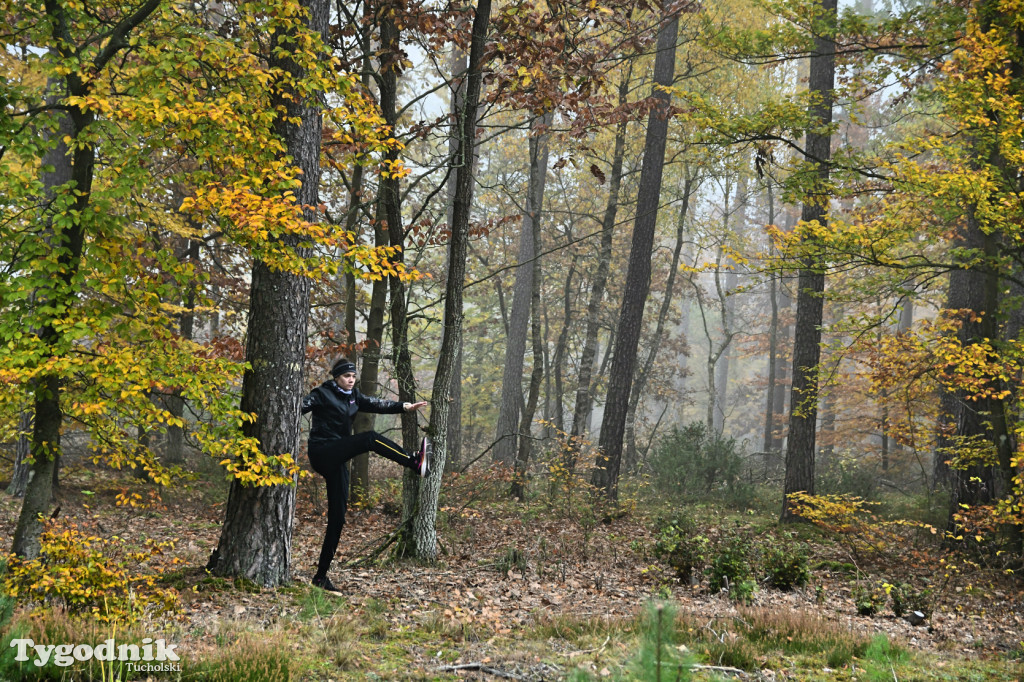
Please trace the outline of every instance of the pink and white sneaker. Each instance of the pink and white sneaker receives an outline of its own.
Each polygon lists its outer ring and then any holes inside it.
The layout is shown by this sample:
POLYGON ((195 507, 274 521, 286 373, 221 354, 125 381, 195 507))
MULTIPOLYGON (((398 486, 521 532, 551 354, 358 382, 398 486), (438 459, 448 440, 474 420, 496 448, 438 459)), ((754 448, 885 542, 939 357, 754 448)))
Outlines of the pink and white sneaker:
POLYGON ((414 458, 414 463, 416 471, 421 477, 425 477, 429 474, 430 468, 430 461, 432 454, 432 446, 428 438, 424 436, 414 458))

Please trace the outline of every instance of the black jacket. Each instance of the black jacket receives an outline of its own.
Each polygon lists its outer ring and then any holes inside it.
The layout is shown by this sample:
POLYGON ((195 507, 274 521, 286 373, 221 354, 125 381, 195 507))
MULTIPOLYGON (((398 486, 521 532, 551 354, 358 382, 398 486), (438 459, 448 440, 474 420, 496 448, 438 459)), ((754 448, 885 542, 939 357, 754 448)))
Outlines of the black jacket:
POLYGON ((328 380, 313 390, 302 400, 301 409, 302 414, 312 412, 312 424, 309 436, 309 442, 332 440, 352 435, 352 420, 358 411, 387 414, 395 414, 403 412, 403 403, 378 398, 363 396, 356 387, 350 394, 344 394, 334 381, 328 380))

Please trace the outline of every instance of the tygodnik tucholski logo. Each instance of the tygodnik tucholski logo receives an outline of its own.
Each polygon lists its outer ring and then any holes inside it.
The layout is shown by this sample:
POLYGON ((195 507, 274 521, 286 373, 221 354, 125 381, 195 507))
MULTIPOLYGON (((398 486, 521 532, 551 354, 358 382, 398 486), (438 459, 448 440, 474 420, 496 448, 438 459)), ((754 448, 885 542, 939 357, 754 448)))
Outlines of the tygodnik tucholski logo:
POLYGON ((141 644, 115 644, 115 640, 110 638, 95 647, 85 644, 37 645, 31 638, 12 639, 10 646, 16 649, 15 661, 26 662, 30 660, 31 654, 35 655, 33 662, 36 666, 41 667, 52 661, 54 665, 62 667, 70 666, 77 661, 82 662, 93 660, 125 663, 128 672, 144 672, 181 671, 180 658, 175 652, 176 644, 167 645, 165 639, 144 638, 141 644))

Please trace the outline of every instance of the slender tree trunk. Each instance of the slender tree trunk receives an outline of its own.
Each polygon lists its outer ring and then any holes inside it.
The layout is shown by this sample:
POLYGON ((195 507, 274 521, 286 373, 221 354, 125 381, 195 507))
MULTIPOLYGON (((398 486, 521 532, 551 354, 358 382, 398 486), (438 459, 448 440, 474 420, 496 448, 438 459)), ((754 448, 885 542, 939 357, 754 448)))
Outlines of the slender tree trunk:
POLYGON ((576 284, 574 280, 576 272, 578 256, 574 255, 570 263, 563 292, 563 313, 562 326, 556 344, 551 370, 553 377, 553 406, 548 415, 559 432, 565 432, 564 380, 564 368, 570 333, 573 323, 573 288, 576 284))
POLYGON ((599 442, 599 452, 592 480, 594 486, 601 489, 610 500, 617 500, 626 415, 636 364, 636 355, 646 299, 650 288, 650 262, 660 201, 661 185, 670 110, 670 96, 666 90, 674 81, 676 44, 679 20, 678 13, 663 19, 658 36, 654 72, 655 87, 651 97, 656 101, 648 120, 635 223, 622 305, 620 311, 611 375, 599 442))
MULTIPOLYGON (((383 278, 372 281, 370 305, 367 315, 367 327, 362 354, 362 363, 359 376, 360 392, 367 396, 376 396, 378 392, 388 284, 383 278)), ((369 474, 369 453, 363 453, 352 460, 352 483, 350 498, 353 503, 365 501, 370 493, 371 485, 369 474)), ((384 228, 385 212, 379 196, 373 226, 375 247, 387 246, 388 236, 384 228)), ((373 430, 375 426, 375 414, 367 412, 358 412, 353 423, 353 433, 360 433, 373 430)))
POLYGON ((724 289, 720 294, 722 309, 723 333, 723 341, 718 353, 714 369, 715 375, 715 388, 714 409, 711 428, 716 433, 720 435, 724 433, 728 395, 732 348, 732 341, 735 335, 735 299, 732 295, 738 285, 738 276, 734 269, 726 271, 724 289))
POLYGON ((533 288, 534 269, 532 263, 536 256, 534 235, 541 217, 548 162, 548 128, 552 120, 550 111, 536 121, 529 140, 530 158, 529 181, 522 227, 507 341, 499 412, 497 420, 496 441, 493 458, 495 462, 511 466, 516 456, 521 406, 523 402, 522 378, 533 288))
MULTIPOLYGON (((598 336, 600 329, 600 314, 611 264, 612 250, 623 170, 625 143, 628 126, 628 117, 623 117, 617 125, 611 169, 609 175, 609 193, 601 225, 601 235, 597 266, 590 288, 590 296, 587 310, 585 340, 580 360, 571 434, 574 440, 585 437, 588 431, 593 404, 592 379, 598 351, 598 336)), ((631 64, 619 85, 618 106, 622 107, 627 102, 628 84, 632 68, 631 64)), ((566 463, 570 470, 574 468, 576 451, 575 446, 568 449, 572 461, 566 463)))
POLYGON ((678 273, 684 243, 686 221, 694 180, 687 169, 683 187, 683 195, 676 226, 675 243, 666 281, 665 292, 658 314, 655 329, 647 355, 639 370, 630 395, 626 424, 626 472, 634 472, 639 462, 639 453, 636 443, 636 415, 640 400, 652 371, 661 344, 665 334, 665 329, 674 298, 676 277, 678 273))
MULTIPOLYGON (((182 465, 185 461, 184 449, 185 433, 184 426, 169 425, 167 429, 165 445, 163 453, 163 463, 167 465, 182 465)), ((196 295, 195 284, 190 284, 184 302, 184 310, 179 321, 179 333, 181 338, 191 341, 194 336, 196 295)), ((179 390, 164 397, 163 402, 169 414, 178 419, 182 419, 184 415, 185 402, 179 390)), ((188 261, 198 264, 199 256, 200 242, 195 240, 188 240, 185 249, 185 255, 188 261)))
MULTIPOLYGON (((244 433, 257 440, 263 452, 273 455, 299 452, 299 426, 300 400, 305 388, 303 374, 307 341, 310 282, 304 277, 271 268, 261 260, 253 265, 247 338, 246 357, 250 367, 243 376, 241 410, 256 414, 255 422, 245 424, 244 433)), ((290 581, 290 556, 295 498, 295 485, 247 487, 236 478, 231 481, 224 523, 219 541, 207 567, 217 575, 240 576, 269 588, 290 581)), ((303 97, 293 92, 279 91, 273 103, 284 108, 288 117, 275 124, 295 165, 302 171, 301 185, 294 196, 307 221, 318 220, 321 132, 320 95, 303 97)), ((326 38, 330 8, 328 0, 302 0, 301 5, 308 10, 307 27, 326 38)), ((299 78, 304 74, 288 53, 295 35, 273 41, 281 48, 273 54, 270 63, 299 78)), ((308 250, 298 246, 298 240, 288 236, 280 244, 305 255, 308 250)))
MULTIPOLYGON (((449 392, 451 404, 446 440, 448 444, 448 454, 446 464, 446 471, 456 471, 461 465, 464 436, 462 421, 462 407, 463 343, 460 336, 449 392)), ((449 136, 449 154, 452 159, 457 158, 459 153, 459 140, 458 125, 459 115, 464 106, 466 83, 465 75, 468 68, 468 55, 457 46, 453 46, 451 55, 450 72, 454 85, 451 100, 452 131, 449 136)), ((457 174, 451 172, 448 179, 447 220, 449 225, 453 224, 457 174)), ((450 260, 450 249, 446 254, 446 260, 450 260)), ((446 273, 448 269, 446 261, 446 273)))
MULTIPOLYGON (((530 265, 534 271, 533 279, 531 328, 533 363, 528 391, 528 397, 523 413, 519 429, 519 441, 511 492, 512 496, 521 500, 525 498, 525 484, 533 443, 531 436, 533 419, 536 412, 543 374, 543 344, 541 328, 541 303, 540 288, 541 276, 540 259, 536 257, 530 265)), ((534 253, 540 253, 540 230, 538 221, 533 222, 534 253)))
MULTIPOLYGON (((816 430, 821 332, 825 278, 823 265, 815 254, 805 258, 799 271, 788 438, 785 463, 785 477, 781 519, 787 522, 799 519, 792 513, 788 495, 798 492, 814 493, 816 430)), ((835 73, 835 46, 833 39, 837 13, 837 0, 820 0, 822 14, 817 23, 814 54, 810 59, 810 73, 809 88, 813 99, 810 109, 811 118, 821 127, 831 124, 835 73)), ((805 200, 801 217, 803 221, 827 224, 829 197, 827 186, 830 172, 831 136, 829 132, 813 127, 806 134, 807 161, 815 166, 818 184, 816 195, 805 200)))
POLYGON ((439 489, 447 455, 450 408, 450 392, 458 350, 461 344, 463 313, 463 298, 470 217, 473 196, 475 135, 482 80, 484 49, 486 42, 491 10, 491 0, 478 0, 472 28, 466 93, 464 106, 460 114, 460 154, 453 161, 456 166, 456 190, 451 228, 450 253, 444 312, 444 328, 431 401, 432 408, 428 432, 434 444, 434 467, 430 475, 420 483, 416 513, 412 520, 412 531, 401 549, 406 554, 429 561, 435 560, 437 555, 436 520, 439 489))
MULTIPOLYGON (((780 319, 785 318, 787 323, 781 325, 778 337, 777 348, 785 349, 779 352, 777 363, 776 381, 773 404, 773 409, 775 417, 772 435, 772 445, 770 451, 774 454, 781 453, 785 443, 788 424, 784 418, 787 412, 788 383, 785 378, 790 376, 791 368, 791 356, 793 333, 793 326, 789 321, 789 315, 792 308, 793 300, 789 288, 791 278, 782 273, 777 280, 777 287, 780 319)), ((793 222, 787 218, 787 227, 792 228, 793 222)))
MULTIPOLYGON (((769 290, 768 294, 770 310, 770 320, 768 334, 768 358, 765 420, 762 444, 764 455, 764 476, 768 475, 770 453, 773 445, 774 419, 775 415, 774 404, 774 398, 777 382, 777 366, 779 319, 778 282, 775 273, 769 273, 769 290)), ((770 179, 766 184, 768 205, 768 225, 775 225, 775 207, 773 186, 770 179)), ((774 247, 769 256, 774 256, 774 247)))

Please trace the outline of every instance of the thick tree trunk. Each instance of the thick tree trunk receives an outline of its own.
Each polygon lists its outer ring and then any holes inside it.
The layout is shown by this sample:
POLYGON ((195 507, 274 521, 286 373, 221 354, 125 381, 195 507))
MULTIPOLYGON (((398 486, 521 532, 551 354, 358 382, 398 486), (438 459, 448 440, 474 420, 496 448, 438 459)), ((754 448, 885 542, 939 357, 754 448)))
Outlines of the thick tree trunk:
MULTIPOLYGON (((948 524, 951 531, 957 526, 952 516, 962 511, 962 505, 974 506, 992 503, 1008 490, 1012 468, 1010 462, 1014 448, 1014 438, 1008 427, 1008 409, 1004 400, 996 397, 987 397, 975 400, 962 391, 943 394, 942 405, 947 425, 939 442, 940 459, 948 459, 959 447, 961 441, 980 440, 987 441, 995 451, 997 465, 991 466, 976 462, 965 466, 947 467, 952 494, 948 524)), ((963 323, 958 333, 959 340, 965 347, 981 339, 999 339, 998 316, 998 303, 1001 287, 998 275, 981 268, 965 268, 951 271, 947 309, 964 312, 963 323)), ((996 236, 984 232, 974 206, 968 206, 965 233, 956 243, 959 247, 994 260, 996 236)))
POLYGON ((402 547, 403 553, 431 562, 437 558, 436 520, 439 491, 447 454, 450 408, 450 393, 462 332, 464 287, 470 217, 473 196, 475 135, 482 80, 484 49, 486 43, 491 10, 491 0, 478 0, 472 30, 465 103, 460 116, 460 153, 453 163, 456 167, 456 190, 451 228, 450 253, 444 312, 444 328, 431 401, 432 408, 428 432, 434 443, 434 466, 431 474, 420 482, 416 513, 412 520, 412 532, 402 547))
MULTIPOLYGON (((574 440, 584 438, 589 430, 593 404, 592 379, 598 351, 598 336, 600 329, 600 314, 611 264, 612 249, 623 170, 625 142, 628 126, 628 118, 624 116, 617 125, 609 181, 608 198, 601 225, 601 236, 598 257, 598 264, 590 286, 590 296, 587 310, 585 339, 580 359, 571 434, 574 440)), ((620 83, 618 97, 618 106, 622 107, 627 101, 630 67, 620 83)), ((571 460, 566 463, 570 470, 574 469, 576 446, 568 448, 571 460)))
POLYGON ((32 427, 33 415, 32 411, 25 409, 20 413, 18 425, 18 435, 15 446, 15 458, 12 479, 6 492, 13 497, 24 497, 31 472, 31 467, 28 460, 31 450, 31 443, 30 436, 32 427))
POLYGON ((609 499, 617 500, 626 415, 636 364, 636 356, 646 300, 650 286, 651 256, 659 206, 670 110, 670 96, 666 90, 674 81, 676 44, 679 21, 678 13, 664 19, 659 31, 654 71, 655 88, 651 96, 655 101, 648 120, 635 223, 622 305, 620 311, 612 368, 599 442, 599 452, 592 480, 594 486, 601 489, 609 499))
POLYGON ((530 328, 529 324, 534 274, 533 262, 537 255, 534 234, 539 228, 548 163, 548 128, 552 120, 552 114, 548 113, 535 121, 529 141, 530 170, 513 293, 513 299, 509 323, 501 395, 493 456, 495 462, 512 467, 516 455, 521 407, 523 403, 522 379, 527 335, 530 328))
MULTIPOLYGON (((273 455, 298 454, 300 401, 305 389, 303 374, 307 341, 310 283, 305 277, 271 268, 260 260, 253 266, 247 334, 246 357, 250 367, 243 376, 241 409, 256 414, 255 421, 244 426, 243 433, 257 440, 263 453, 273 455)), ((207 568, 218 575, 243 577, 268 588, 290 581, 290 556, 295 498, 295 485, 250 487, 233 478, 230 488, 224 523, 218 544, 211 557, 207 568)), ((319 202, 321 120, 319 95, 303 98, 293 93, 281 92, 274 96, 275 104, 284 107, 288 120, 281 119, 276 126, 295 165, 302 171, 301 184, 294 197, 307 221, 316 221, 319 202)), ((302 0, 301 5, 310 12, 307 19, 309 28, 326 38, 330 7, 328 0, 302 0)), ((271 58, 271 63, 297 77, 304 75, 286 51, 294 44, 287 39, 273 41, 282 49, 271 58)), ((307 255, 292 237, 284 238, 281 245, 307 255)))
MULTIPOLYGON (((798 520, 791 510, 788 496, 797 492, 814 493, 816 430, 821 332, 825 278, 822 265, 816 255, 805 257, 799 272, 789 424, 785 463, 785 477, 781 521, 798 520)), ((815 38, 815 51, 810 60, 809 87, 813 100, 809 110, 812 118, 819 127, 828 126, 832 120, 833 94, 835 75, 835 45, 832 38, 836 22, 837 0, 821 0, 820 28, 815 38)), ((807 163, 815 165, 818 184, 816 195, 805 200, 801 217, 802 221, 827 224, 829 197, 827 187, 830 172, 831 134, 818 128, 811 128, 806 133, 807 163)))

